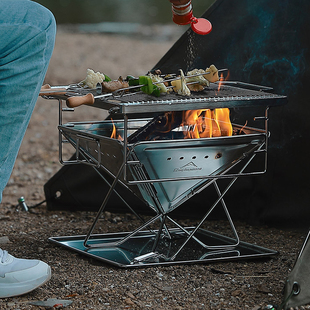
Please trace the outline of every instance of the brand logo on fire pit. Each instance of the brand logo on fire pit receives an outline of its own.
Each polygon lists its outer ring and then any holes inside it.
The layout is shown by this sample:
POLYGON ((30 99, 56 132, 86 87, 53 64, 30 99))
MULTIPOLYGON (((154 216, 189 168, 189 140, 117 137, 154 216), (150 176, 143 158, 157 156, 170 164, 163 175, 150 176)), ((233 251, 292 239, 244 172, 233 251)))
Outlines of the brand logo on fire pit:
POLYGON ((175 172, 179 172, 194 171, 198 171, 203 169, 197 166, 192 162, 189 163, 179 168, 176 168, 172 171, 175 172))

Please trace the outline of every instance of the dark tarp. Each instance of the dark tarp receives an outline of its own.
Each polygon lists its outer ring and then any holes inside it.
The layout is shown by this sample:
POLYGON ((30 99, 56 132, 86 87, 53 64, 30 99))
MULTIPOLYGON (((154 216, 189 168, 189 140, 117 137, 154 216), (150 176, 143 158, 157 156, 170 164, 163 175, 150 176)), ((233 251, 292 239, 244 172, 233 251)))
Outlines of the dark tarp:
POLYGON ((310 209, 307 203, 310 199, 310 186, 308 178, 310 172, 309 153, 310 145, 308 141, 310 109, 309 104, 310 60, 310 21, 309 17, 310 5, 309 0, 255 0, 219 0, 203 15, 213 23, 213 30, 208 36, 200 36, 188 31, 181 38, 159 62, 155 67, 161 68, 163 72, 177 71, 180 67, 185 70, 195 68, 204 68, 213 63, 219 68, 230 68, 230 80, 235 80, 273 87, 276 94, 283 94, 288 96, 288 105, 281 107, 272 108, 269 115, 271 136, 269 142, 269 157, 267 174, 261 177, 239 180, 238 187, 232 188, 230 193, 237 197, 238 204, 229 209, 237 216, 255 221, 286 225, 298 225, 305 224, 307 228, 310 216, 310 209))

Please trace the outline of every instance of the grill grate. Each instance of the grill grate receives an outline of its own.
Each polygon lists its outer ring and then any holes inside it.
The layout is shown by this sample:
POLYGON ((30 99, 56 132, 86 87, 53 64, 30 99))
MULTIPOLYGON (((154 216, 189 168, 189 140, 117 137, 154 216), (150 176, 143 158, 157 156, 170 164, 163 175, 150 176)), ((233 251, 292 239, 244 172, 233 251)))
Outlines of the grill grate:
POLYGON ((94 106, 98 108, 107 109, 112 113, 122 113, 126 114, 135 113, 148 113, 157 112, 180 111, 198 109, 232 108, 236 107, 257 106, 275 106, 285 104, 288 97, 259 90, 248 89, 234 86, 222 85, 220 90, 218 91, 218 84, 211 84, 211 86, 200 92, 192 92, 191 96, 182 96, 174 93, 168 94, 164 94, 159 97, 152 96, 142 93, 126 93, 122 96, 108 97, 96 100, 94 106))

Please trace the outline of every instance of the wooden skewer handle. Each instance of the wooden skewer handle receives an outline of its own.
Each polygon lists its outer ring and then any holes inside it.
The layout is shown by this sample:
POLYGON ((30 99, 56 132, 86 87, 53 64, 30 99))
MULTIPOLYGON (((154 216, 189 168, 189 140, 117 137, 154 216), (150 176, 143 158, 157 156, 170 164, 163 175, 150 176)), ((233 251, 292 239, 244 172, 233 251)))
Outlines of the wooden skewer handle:
POLYGON ((62 95, 66 93, 66 88, 61 87, 57 88, 58 87, 53 88, 48 84, 46 84, 42 86, 40 91, 39 96, 47 96, 58 95, 62 95))
POLYGON ((66 100, 66 103, 69 108, 73 108, 77 107, 81 105, 91 105, 95 102, 95 98, 94 98, 93 94, 89 93, 87 95, 81 96, 75 96, 71 97, 66 100))
POLYGON ((48 84, 46 84, 41 87, 41 91, 47 90, 51 89, 51 86, 48 84))

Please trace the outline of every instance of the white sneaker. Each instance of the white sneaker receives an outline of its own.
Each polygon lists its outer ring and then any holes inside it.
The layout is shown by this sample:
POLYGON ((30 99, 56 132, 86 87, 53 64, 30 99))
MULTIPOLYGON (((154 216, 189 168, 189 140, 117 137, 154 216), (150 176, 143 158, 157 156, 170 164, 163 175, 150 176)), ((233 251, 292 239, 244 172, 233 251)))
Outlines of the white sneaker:
POLYGON ((9 297, 20 295, 27 293, 37 288, 47 282, 51 277, 51 268, 47 264, 43 262, 38 260, 20 259, 16 258, 11 255, 6 251, 0 249, 0 298, 4 298, 9 297))

